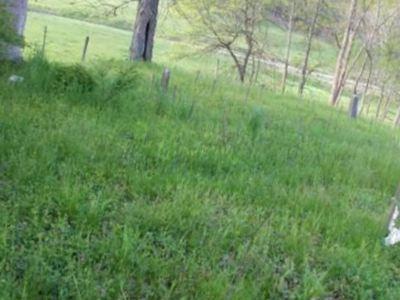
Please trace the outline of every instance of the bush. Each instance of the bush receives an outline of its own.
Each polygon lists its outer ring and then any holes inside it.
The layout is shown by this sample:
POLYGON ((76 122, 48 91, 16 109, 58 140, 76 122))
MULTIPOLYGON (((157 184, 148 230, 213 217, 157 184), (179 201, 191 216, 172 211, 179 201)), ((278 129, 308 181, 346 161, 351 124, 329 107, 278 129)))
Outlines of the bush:
POLYGON ((17 35, 13 29, 12 22, 12 17, 8 12, 6 6, 6 4, 2 3, 0 3, 0 55, 0 60, 2 56, 3 57, 6 45, 8 44, 21 45, 23 44, 23 39, 19 36, 17 35))
POLYGON ((108 60, 106 61, 99 61, 94 67, 93 73, 95 74, 96 80, 99 85, 100 98, 107 100, 114 98, 122 93, 132 89, 136 87, 139 78, 138 73, 134 64, 112 60, 108 60))
POLYGON ((94 90, 96 83, 91 74, 81 65, 67 65, 53 64, 51 71, 52 78, 51 79, 51 88, 56 91, 60 91, 63 92, 71 89, 76 90, 80 92, 89 92, 94 90))
POLYGON ((38 52, 23 64, 17 74, 22 76, 26 79, 24 85, 31 91, 36 91, 42 93, 62 93, 71 92, 86 93, 94 90, 96 86, 96 83, 93 77, 87 69, 80 65, 65 65, 57 63, 52 63, 46 60, 41 53, 38 52))

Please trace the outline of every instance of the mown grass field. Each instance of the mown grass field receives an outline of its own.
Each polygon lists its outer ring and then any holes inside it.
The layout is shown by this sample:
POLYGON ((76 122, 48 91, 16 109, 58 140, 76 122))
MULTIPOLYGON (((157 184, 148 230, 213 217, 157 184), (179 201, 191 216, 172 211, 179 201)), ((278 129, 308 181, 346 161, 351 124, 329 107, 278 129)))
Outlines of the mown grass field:
POLYGON ((214 83, 215 58, 198 57, 174 60, 170 53, 174 46, 162 39, 158 43, 155 64, 129 64, 125 61, 100 62, 96 59, 124 58, 130 36, 127 32, 32 12, 29 19, 27 37, 29 44, 40 43, 44 24, 49 26, 47 54, 51 61, 78 62, 84 37, 89 33, 93 41, 86 66, 96 83, 92 90, 83 92, 81 84, 56 82, 51 76, 58 65, 48 65, 37 57, 17 70, 2 68, 0 74, 0 273, 0 299, 347 299, 397 299, 400 292, 399 248, 383 246, 390 200, 397 186, 400 172, 398 131, 363 119, 352 121, 344 114, 308 97, 301 99, 291 96, 282 96, 256 85, 250 91, 227 76, 214 83), (171 88, 167 95, 160 90, 158 82, 164 64, 173 67, 171 88), (14 86, 5 81, 12 72, 24 76, 24 83, 14 86), (202 76, 197 78, 196 70, 202 70, 202 76))

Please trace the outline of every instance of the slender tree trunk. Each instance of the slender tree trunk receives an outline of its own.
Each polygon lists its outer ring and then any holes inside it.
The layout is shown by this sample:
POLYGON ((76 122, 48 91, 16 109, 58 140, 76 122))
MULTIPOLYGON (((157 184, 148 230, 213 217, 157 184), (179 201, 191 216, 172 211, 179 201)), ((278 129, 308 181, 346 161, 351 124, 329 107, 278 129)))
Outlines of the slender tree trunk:
POLYGON ((393 94, 391 91, 390 93, 385 104, 383 113, 382 118, 383 122, 386 119, 389 113, 391 105, 393 98, 393 94))
POLYGON ((379 99, 377 108, 375 117, 377 118, 375 119, 378 119, 380 114, 382 104, 384 100, 385 96, 386 83, 384 83, 381 88, 381 92, 380 97, 379 99))
POLYGON ((354 94, 358 94, 358 88, 361 80, 364 74, 368 61, 368 56, 367 56, 364 61, 361 68, 360 72, 356 79, 353 91, 354 94))
POLYGON ((153 54, 154 39, 157 25, 157 21, 159 0, 139 0, 138 5, 136 18, 134 28, 132 43, 130 49, 130 59, 140 61, 151 61, 153 54))
POLYGON ((315 29, 320 12, 322 1, 323 0, 318 0, 312 22, 309 28, 309 31, 307 39, 307 44, 302 71, 301 81, 300 82, 298 91, 300 95, 303 95, 305 85, 307 81, 308 69, 309 59, 311 51, 313 39, 315 34, 315 29))
POLYGON ((364 110, 365 105, 367 104, 367 109, 366 113, 368 116, 369 112, 370 101, 368 97, 368 92, 372 76, 373 70, 373 62, 374 61, 370 60, 369 69, 366 84, 364 88, 363 95, 363 106, 362 104, 360 115, 364 110))
POLYGON ((288 71, 290 59, 292 41, 293 31, 293 25, 296 6, 296 0, 292 0, 292 3, 290 12, 288 28, 287 35, 287 43, 285 60, 284 71, 282 78, 281 89, 281 93, 285 93, 286 88, 286 84, 288 76, 288 71))
POLYGON ((349 15, 346 29, 341 46, 337 59, 333 83, 331 93, 330 102, 332 105, 336 105, 338 101, 344 83, 343 82, 346 76, 347 69, 348 65, 353 42, 355 37, 355 30, 354 25, 357 9, 358 4, 358 0, 351 0, 350 7, 350 11, 349 15))
POLYGON ((2 6, 7 14, 8 12, 11 17, 11 28, 16 37, 22 41, 17 44, 7 44, 3 45, 4 49, 0 54, 0 58, 11 61, 18 62, 22 61, 22 43, 25 26, 26 22, 27 14, 27 0, 0 0, 0 11, 2 6))

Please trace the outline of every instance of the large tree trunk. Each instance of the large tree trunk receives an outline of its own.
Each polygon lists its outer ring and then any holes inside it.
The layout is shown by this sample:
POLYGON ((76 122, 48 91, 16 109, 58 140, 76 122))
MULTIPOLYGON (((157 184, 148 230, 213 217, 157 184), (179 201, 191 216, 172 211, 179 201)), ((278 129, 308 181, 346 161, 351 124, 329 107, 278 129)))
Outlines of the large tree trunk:
POLYGON ((136 20, 135 21, 133 37, 131 46, 130 51, 130 60, 148 61, 152 60, 153 53, 154 39, 156 30, 159 0, 140 0, 138 4, 136 20))
MULTIPOLYGON (((16 36, 16 40, 22 40, 26 22, 27 14, 27 0, 0 0, 0 8, 4 8, 4 13, 8 13, 10 15, 11 19, 10 29, 14 32, 11 33, 16 36)), ((9 43, 0 41, 0 45, 3 49, 0 54, 0 58, 11 61, 16 62, 20 62, 22 59, 22 42, 18 43, 9 43)))
POLYGON ((313 39, 315 33, 315 29, 320 12, 322 1, 323 0, 318 0, 312 22, 310 25, 307 40, 307 46, 303 65, 302 69, 302 73, 301 80, 299 86, 299 90, 298 90, 300 95, 303 95, 305 85, 307 81, 308 69, 309 59, 311 51, 313 39))
POLYGON ((350 6, 350 11, 348 21, 343 39, 337 60, 333 83, 332 85, 331 96, 330 101, 332 105, 336 105, 338 101, 345 83, 344 80, 345 80, 351 52, 352 47, 355 36, 356 27, 355 25, 355 19, 357 12, 358 0, 352 0, 350 6))
POLYGON ((292 3, 290 13, 288 28, 287 37, 286 57, 285 58, 284 72, 282 78, 281 89, 282 93, 285 93, 286 87, 286 83, 287 81, 289 64, 291 51, 292 42, 293 30, 293 25, 294 17, 296 6, 296 0, 292 0, 292 3))

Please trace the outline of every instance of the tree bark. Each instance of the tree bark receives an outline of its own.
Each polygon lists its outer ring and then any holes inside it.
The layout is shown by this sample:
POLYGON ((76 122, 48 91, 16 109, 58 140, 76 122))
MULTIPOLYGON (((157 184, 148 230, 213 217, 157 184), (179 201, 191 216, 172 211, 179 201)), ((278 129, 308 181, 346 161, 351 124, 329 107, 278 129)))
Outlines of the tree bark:
POLYGON ((289 19, 288 29, 287 36, 287 40, 286 55, 285 59, 284 72, 282 77, 281 90, 282 93, 285 93, 286 88, 286 84, 288 75, 288 71, 290 58, 292 41, 293 31, 293 25, 294 17, 296 6, 296 0, 292 0, 292 2, 289 19))
MULTIPOLYGON (((27 15, 27 0, 0 0, 0 5, 4 8, 6 13, 10 14, 11 18, 11 29, 17 38, 22 41, 25 27, 27 15)), ((21 43, 13 44, 7 43, 3 45, 4 49, 0 55, 3 59, 15 62, 19 62, 22 61, 22 42, 21 43)))
POLYGON ((309 28, 309 31, 307 39, 307 46, 303 65, 302 69, 302 73, 301 80, 299 86, 299 90, 298 90, 300 95, 303 95, 305 85, 307 81, 308 69, 309 59, 311 51, 313 39, 315 33, 315 29, 320 12, 322 1, 323 0, 318 0, 312 22, 309 28))
POLYGON ((347 71, 347 67, 348 65, 353 42, 355 37, 355 33, 356 29, 354 25, 356 14, 357 12, 358 0, 352 0, 350 6, 350 11, 346 28, 340 50, 338 55, 332 87, 330 100, 331 104, 335 106, 337 103, 342 90, 347 71))
POLYGON ((157 21, 159 0, 139 0, 134 28, 132 43, 130 49, 130 59, 138 61, 151 61, 153 54, 154 39, 157 25, 157 21))

